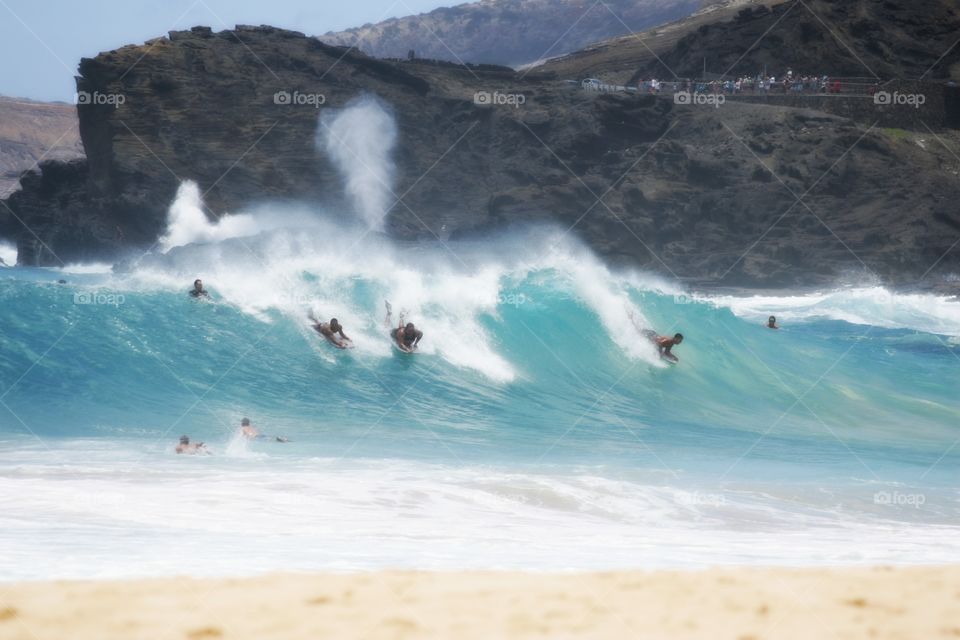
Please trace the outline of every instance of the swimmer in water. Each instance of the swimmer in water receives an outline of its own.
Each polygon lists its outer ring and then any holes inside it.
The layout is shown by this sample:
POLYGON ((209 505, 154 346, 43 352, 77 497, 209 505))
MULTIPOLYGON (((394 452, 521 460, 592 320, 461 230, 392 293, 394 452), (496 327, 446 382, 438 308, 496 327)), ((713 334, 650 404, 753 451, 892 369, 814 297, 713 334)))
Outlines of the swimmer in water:
POLYGON ((190 296, 196 298, 209 298, 208 292, 204 289, 203 284, 201 279, 196 279, 193 285, 193 289, 189 293, 190 296))
POLYGON ((344 349, 350 348, 352 340, 343 332, 343 327, 336 318, 331 318, 330 322, 319 322, 314 316, 310 315, 309 318, 313 323, 313 328, 337 348, 344 349))
MULTIPOLYGON (((396 329, 391 328, 391 338, 400 350, 409 353, 413 353, 417 348, 419 343, 423 336, 423 332, 417 329, 413 323, 408 323, 404 324, 404 316, 402 312, 399 317, 399 323, 396 329)), ((392 308, 388 300, 385 304, 387 312, 385 321, 388 327, 392 327, 392 308)))
POLYGON ((285 443, 290 441, 288 439, 280 436, 269 436, 261 434, 257 428, 251 424, 250 419, 245 417, 241 421, 241 425, 239 429, 241 436, 248 440, 272 440, 285 443))
POLYGON ((677 333, 672 337, 658 335, 655 331, 649 330, 645 330, 641 333, 646 337, 656 346, 661 357, 675 363, 679 362, 679 358, 671 352, 673 347, 682 343, 684 338, 681 333, 677 333))
POLYGON ((179 442, 175 449, 177 454, 186 454, 190 455, 197 454, 209 454, 210 452, 205 446, 204 442, 196 443, 191 443, 190 438, 186 435, 181 435, 179 442))

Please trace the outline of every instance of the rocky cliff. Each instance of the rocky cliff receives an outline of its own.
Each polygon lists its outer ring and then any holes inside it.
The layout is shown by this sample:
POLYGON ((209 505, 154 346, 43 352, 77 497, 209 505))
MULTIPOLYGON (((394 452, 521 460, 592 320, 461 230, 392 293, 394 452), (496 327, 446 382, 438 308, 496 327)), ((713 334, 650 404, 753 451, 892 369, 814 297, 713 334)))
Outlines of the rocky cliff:
POLYGON ((17 187, 21 173, 30 169, 43 159, 68 160, 83 156, 78 127, 76 111, 72 105, 40 102, 0 96, 0 198, 5 197, 17 187))
POLYGON ((333 44, 356 47, 367 54, 383 58, 405 58, 411 49, 422 58, 515 65, 527 63, 577 50, 590 43, 640 30, 688 15, 713 0, 611 0, 601 3, 577 0, 485 0, 435 10, 424 14, 393 19, 322 36, 323 41, 333 44))
POLYGON ((873 1, 791 0, 774 6, 745 9, 731 22, 703 26, 679 41, 675 47, 658 61, 649 61, 642 73, 694 75, 701 70, 706 56, 709 71, 737 75, 756 73, 758 69, 782 70, 790 66, 798 73, 828 73, 833 76, 890 79, 960 79, 960 52, 957 48, 957 39, 960 34, 960 6, 953 0, 873 1))
POLYGON ((125 248, 148 249, 162 230, 166 211, 182 178, 197 181, 214 216, 267 200, 303 200, 335 208, 342 204, 342 181, 328 159, 313 148, 320 112, 341 108, 360 94, 375 94, 392 107, 398 122, 396 203, 387 217, 387 231, 396 238, 435 240, 438 235, 465 236, 528 221, 551 221, 570 229, 611 262, 636 265, 701 285, 778 286, 827 282, 848 274, 875 274, 894 285, 936 285, 958 270, 960 251, 949 251, 960 235, 960 166, 957 134, 932 121, 930 131, 912 132, 804 108, 731 102, 721 106, 677 105, 667 97, 585 92, 550 74, 521 74, 501 67, 469 67, 423 61, 385 62, 293 32, 264 27, 242 27, 218 33, 199 27, 81 61, 78 89, 101 98, 78 108, 87 161, 73 164, 47 163, 8 202, 30 230, 0 213, 0 235, 17 237, 23 263, 54 264, 92 255, 116 256, 125 248), (476 92, 523 97, 523 104, 477 104, 476 92))
POLYGON ((915 0, 908 2, 849 0, 776 0, 743 5, 724 2, 686 18, 630 36, 599 43, 548 62, 539 70, 571 77, 605 76, 614 82, 632 82, 640 78, 701 78, 705 69, 711 75, 753 75, 766 68, 770 74, 781 74, 790 67, 800 74, 822 74, 869 79, 933 80, 960 79, 960 46, 956 45, 960 28, 960 7, 952 0, 915 0))

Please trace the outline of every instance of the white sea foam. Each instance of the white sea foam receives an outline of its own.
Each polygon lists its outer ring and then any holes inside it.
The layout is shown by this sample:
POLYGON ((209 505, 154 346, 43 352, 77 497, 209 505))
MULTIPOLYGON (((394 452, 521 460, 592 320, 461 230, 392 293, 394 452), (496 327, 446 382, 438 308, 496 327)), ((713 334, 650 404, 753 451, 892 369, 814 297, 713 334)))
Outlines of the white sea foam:
POLYGON ((18 253, 16 246, 6 242, 0 242, 0 258, 6 266, 13 266, 16 264, 18 253))
POLYGON ((100 263, 94 262, 92 263, 72 263, 59 267, 53 268, 53 270, 68 274, 106 274, 111 272, 113 265, 109 263, 100 263))
POLYGON ((768 480, 762 490, 690 484, 667 486, 653 474, 645 481, 599 477, 588 472, 557 474, 446 466, 388 460, 349 463, 319 458, 273 465, 263 453, 260 459, 161 455, 141 464, 142 451, 84 450, 74 446, 72 451, 37 450, 38 460, 21 450, 15 463, 0 464, 0 543, 6 551, 0 558, 2 580, 122 578, 187 572, 192 575, 239 575, 270 571, 374 570, 383 568, 566 570, 688 568, 724 564, 810 565, 960 562, 960 545, 953 526, 914 520, 931 516, 928 510, 875 504, 875 488, 850 486, 841 493, 800 495, 794 486, 780 497, 768 480), (250 552, 236 554, 238 537, 250 552))
POLYGON ((265 207, 250 213, 228 214, 212 222, 205 211, 202 195, 196 182, 187 179, 179 186, 175 199, 169 208, 166 231, 159 240, 159 248, 165 253, 174 248, 196 243, 200 244, 221 242, 229 239, 251 237, 271 229, 309 226, 314 223, 314 218, 310 212, 294 207, 265 207))
POLYGON ((889 328, 908 329, 956 337, 960 336, 960 300, 941 295, 918 293, 898 293, 875 285, 875 287, 843 288, 825 292, 800 295, 717 296, 704 299, 716 305, 730 308, 738 316, 762 322, 771 314, 785 323, 819 319, 835 319, 855 324, 889 328))

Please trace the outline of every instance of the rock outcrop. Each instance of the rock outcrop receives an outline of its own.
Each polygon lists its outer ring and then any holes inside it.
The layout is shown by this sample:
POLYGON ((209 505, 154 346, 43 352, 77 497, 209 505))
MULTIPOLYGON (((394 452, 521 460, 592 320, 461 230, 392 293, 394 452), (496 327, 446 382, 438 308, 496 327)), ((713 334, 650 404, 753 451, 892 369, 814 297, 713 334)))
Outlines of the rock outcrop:
POLYGON ((149 248, 162 230, 167 209, 182 179, 196 180, 214 216, 270 200, 299 200, 342 208, 342 180, 328 158, 313 149, 319 114, 370 93, 392 106, 398 122, 396 203, 387 217, 387 232, 397 238, 434 240, 439 236, 463 237, 526 222, 552 221, 568 229, 612 262, 639 266, 703 286, 789 286, 825 283, 847 275, 876 275, 890 284, 934 286, 959 269, 960 251, 950 249, 960 236, 960 162, 954 154, 958 135, 933 122, 930 131, 906 131, 804 108, 731 102, 719 107, 675 104, 669 97, 585 92, 554 75, 516 72, 507 68, 421 61, 387 62, 295 33, 266 27, 242 27, 217 34, 204 27, 105 53, 80 63, 79 90, 105 97, 79 109, 86 163, 43 165, 8 202, 28 229, 0 211, 0 234, 17 237, 23 263, 55 264, 95 254, 116 257, 123 248, 149 248), (519 106, 474 99, 476 95, 524 96, 519 106))
POLYGON ((56 103, 46 103, 0 96, 0 198, 5 197, 17 187, 21 173, 35 167, 42 159, 61 160, 70 160, 84 156, 78 129, 76 109, 71 105, 56 103))

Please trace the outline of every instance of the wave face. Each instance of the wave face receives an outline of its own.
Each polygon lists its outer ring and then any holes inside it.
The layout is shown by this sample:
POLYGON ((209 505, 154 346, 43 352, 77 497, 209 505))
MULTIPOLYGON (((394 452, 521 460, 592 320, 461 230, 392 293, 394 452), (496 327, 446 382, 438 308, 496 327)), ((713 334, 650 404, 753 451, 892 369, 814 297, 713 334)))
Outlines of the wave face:
POLYGON ((483 241, 408 246, 318 219, 295 230, 251 223, 188 237, 205 241, 146 257, 128 272, 0 270, 5 345, 0 355, 0 539, 0 575, 4 580, 165 574, 180 556, 192 558, 182 572, 212 575, 288 569, 445 568, 588 569, 758 563, 960 562, 957 373, 960 366, 960 303, 930 296, 903 296, 872 287, 801 296, 699 298, 638 273, 613 271, 555 230, 520 231, 483 241), (385 298, 426 333, 419 353, 410 357, 391 348, 384 325, 385 298), (686 336, 677 366, 664 365, 638 331, 646 327, 686 336), (343 352, 330 347, 309 326, 309 314, 340 319, 356 348, 343 352), (291 443, 237 441, 234 430, 244 415, 266 433, 286 436, 291 443), (194 458, 172 454, 181 433, 206 442, 215 455, 194 458), (203 278, 215 302, 198 302, 185 294, 195 277, 203 278), (771 312, 782 320, 780 332, 762 327, 771 312))

